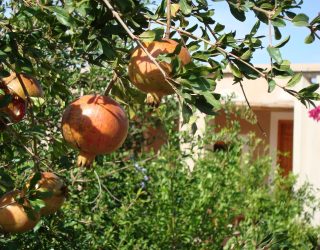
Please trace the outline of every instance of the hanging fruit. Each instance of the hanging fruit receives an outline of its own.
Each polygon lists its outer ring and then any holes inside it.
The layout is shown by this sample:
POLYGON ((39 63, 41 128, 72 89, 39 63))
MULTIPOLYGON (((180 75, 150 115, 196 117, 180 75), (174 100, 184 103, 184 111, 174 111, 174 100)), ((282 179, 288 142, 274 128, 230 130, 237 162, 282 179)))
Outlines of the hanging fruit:
MULTIPOLYGON (((143 50, 142 48, 138 47, 133 52, 130 59, 128 68, 128 72, 130 80, 136 87, 147 94, 147 103, 154 106, 158 106, 160 104, 162 96, 173 94, 174 90, 167 81, 157 66, 148 56, 143 50)), ((162 54, 174 53, 176 49, 179 44, 175 41, 170 39, 163 39, 159 41, 146 42, 143 44, 149 53, 155 58, 162 54)), ((191 60, 190 55, 186 47, 181 47, 178 57, 183 65, 188 64, 191 60)), ((159 62, 161 68, 170 76, 172 72, 172 65, 168 63, 164 62, 159 62)))
MULTIPOLYGON (((53 173, 49 172, 42 172, 41 174, 41 178, 37 183, 35 186, 35 190, 39 192, 49 192, 49 196, 41 199, 45 202, 45 206, 40 210, 41 215, 47 215, 54 214, 63 204, 66 198, 67 194, 67 188, 63 180, 53 173)), ((28 189, 30 185, 30 183, 26 183, 26 188, 28 189)))
MULTIPOLYGON (((8 116, 11 121, 11 122, 16 123, 22 120, 26 114, 27 110, 27 104, 26 100, 23 99, 16 95, 12 95, 11 98, 10 102, 5 107, 1 108, 0 107, 0 111, 4 113, 8 116)), ((0 102, 6 96, 2 95, 0 97, 0 102)))
POLYGON ((64 112, 62 120, 62 132, 65 140, 80 151, 77 162, 78 166, 90 166, 92 163, 96 155, 111 153, 120 147, 126 138, 128 131, 128 119, 125 112, 119 104, 111 98, 103 95, 87 95, 78 99, 69 105, 64 112))
MULTIPOLYGON (((43 95, 43 91, 41 86, 38 81, 34 78, 25 74, 20 74, 22 81, 23 82, 30 97, 42 97, 43 95)), ((26 100, 27 98, 21 85, 16 73, 10 73, 12 74, 8 77, 1 79, 4 85, 5 84, 6 85, 10 92, 10 93, 15 94, 22 98, 22 99, 26 100)))
POLYGON ((0 231, 10 233, 20 233, 28 231, 33 229, 40 219, 40 214, 31 209, 29 202, 25 198, 23 205, 17 202, 17 200, 21 193, 18 189, 13 191, 9 192, 4 195, 0 198, 0 231), (28 213, 26 209, 29 209, 28 213))

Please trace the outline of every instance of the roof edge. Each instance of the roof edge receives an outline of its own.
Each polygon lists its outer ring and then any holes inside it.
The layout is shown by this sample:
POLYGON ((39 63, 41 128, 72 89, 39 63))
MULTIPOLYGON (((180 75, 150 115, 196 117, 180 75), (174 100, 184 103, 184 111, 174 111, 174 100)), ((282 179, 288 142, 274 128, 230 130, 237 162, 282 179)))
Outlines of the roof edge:
MULTIPOLYGON (((320 74, 320 63, 315 63, 317 64, 292 64, 290 65, 291 69, 295 72, 304 72, 308 73, 308 72, 312 73, 316 73, 319 72, 320 74)), ((270 64, 256 64, 253 66, 261 68, 265 68, 270 69, 270 64)), ((231 73, 230 68, 228 67, 224 70, 222 71, 225 73, 231 73)))

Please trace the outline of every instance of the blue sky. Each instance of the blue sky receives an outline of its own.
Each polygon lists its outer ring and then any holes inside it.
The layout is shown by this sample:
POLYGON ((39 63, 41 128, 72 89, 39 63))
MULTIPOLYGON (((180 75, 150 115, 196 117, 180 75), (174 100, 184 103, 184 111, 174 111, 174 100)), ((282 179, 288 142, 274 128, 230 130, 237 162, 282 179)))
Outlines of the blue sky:
MULTIPOLYGON (((287 59, 293 63, 320 63, 320 40, 316 39, 311 45, 304 44, 305 37, 309 34, 309 30, 307 28, 294 26, 290 23, 287 23, 287 27, 281 28, 282 34, 282 39, 290 35, 290 41, 281 50, 283 59, 287 59)), ((215 10, 215 20, 226 25, 226 31, 237 31, 237 37, 242 38, 244 34, 248 33, 251 29, 255 22, 255 17, 253 13, 246 13, 247 19, 244 23, 238 21, 230 14, 228 6, 225 1, 211 3, 211 5, 215 10)), ((320 0, 305 0, 299 13, 306 13, 311 19, 317 16, 320 11, 320 0)), ((253 63, 269 63, 270 61, 267 51, 264 48, 263 50, 255 53, 253 63)), ((269 32, 267 25, 261 25, 259 35, 264 35, 266 36, 264 45, 267 46, 269 42, 268 36, 269 32)), ((272 44, 277 44, 279 41, 274 40, 272 44)))

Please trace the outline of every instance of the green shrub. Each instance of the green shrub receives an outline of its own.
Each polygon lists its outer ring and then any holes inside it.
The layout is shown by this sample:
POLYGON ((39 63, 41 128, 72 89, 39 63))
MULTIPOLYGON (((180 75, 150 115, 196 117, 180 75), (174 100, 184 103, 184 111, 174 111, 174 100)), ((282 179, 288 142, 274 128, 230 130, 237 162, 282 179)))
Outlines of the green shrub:
POLYGON ((66 173, 65 177, 69 179, 70 195, 62 211, 57 214, 43 220, 37 231, 19 235, 0 237, 2 248, 10 249, 217 249, 239 249, 316 249, 319 230, 311 226, 310 221, 312 213, 318 202, 311 194, 311 188, 307 185, 294 190, 295 179, 292 175, 285 179, 275 170, 271 169, 271 159, 267 156, 256 159, 252 156, 256 141, 252 136, 246 143, 248 151, 244 153, 244 141, 240 139, 237 127, 233 122, 232 129, 225 129, 207 139, 206 143, 211 143, 227 136, 231 139, 225 151, 206 151, 203 157, 197 161, 195 170, 190 173, 185 163, 185 157, 178 148, 180 138, 176 134, 158 155, 145 155, 129 159, 125 152, 99 158, 95 170, 74 169, 70 171, 77 177, 70 178, 66 173), (95 182, 89 181, 100 176, 95 182))

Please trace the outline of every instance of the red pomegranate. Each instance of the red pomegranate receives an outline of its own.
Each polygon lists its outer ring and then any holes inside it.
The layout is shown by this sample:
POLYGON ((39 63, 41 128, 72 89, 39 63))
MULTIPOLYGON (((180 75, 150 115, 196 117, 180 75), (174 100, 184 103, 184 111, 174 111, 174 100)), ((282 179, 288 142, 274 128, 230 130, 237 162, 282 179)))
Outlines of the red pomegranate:
MULTIPOLYGON (((29 95, 29 96, 34 97, 42 97, 43 95, 43 91, 41 86, 38 81, 34 78, 28 75, 24 74, 20 74, 22 81, 24 84, 29 95)), ((10 91, 10 93, 15 94, 22 98, 22 99, 26 100, 27 98, 21 85, 16 73, 10 73, 12 74, 8 77, 1 79, 2 81, 7 87, 10 91)))
POLYGON ((128 132, 128 119, 124 111, 120 105, 110 97, 99 95, 86 95, 76 100, 67 107, 63 115, 62 122, 62 131, 64 139, 74 147, 80 150, 80 153, 78 157, 78 166, 90 166, 92 163, 96 155, 104 154, 113 152, 123 144, 128 132))
MULTIPOLYGON (((147 103, 156 106, 160 104, 161 98, 165 95, 173 94, 175 92, 170 85, 165 79, 158 67, 151 60, 143 50, 139 47, 133 51, 131 56, 128 68, 128 72, 130 80, 137 88, 144 92, 148 93, 147 98, 147 103)), ((163 39, 158 41, 147 42, 143 44, 146 48, 149 53, 155 58, 162 54, 166 54, 173 53, 179 44, 175 41, 170 39, 163 39)), ((182 47, 178 55, 178 56, 183 66, 187 64, 191 61, 191 57, 186 47, 182 47)), ((160 65, 163 69, 169 76, 172 72, 172 68, 171 64, 165 62, 161 62, 160 65)))
MULTIPOLYGON (((45 201, 45 205, 40 211, 41 215, 47 215, 54 214, 63 204, 66 198, 67 194, 67 188, 63 181, 63 180, 53 173, 49 172, 42 172, 41 174, 41 178, 37 183, 35 186, 35 190, 42 192, 49 192, 51 193, 49 197, 45 198, 43 198, 44 203, 45 201)), ((28 188, 30 184, 28 182, 25 187, 28 188)))
MULTIPOLYGON (((27 102, 23 99, 16 95, 12 95, 12 98, 8 105, 5 107, 0 109, 0 111, 4 112, 9 118, 10 118, 11 122, 16 123, 22 120, 26 114, 27 110, 27 102)), ((0 96, 0 101, 3 97, 5 96, 0 96)))
MULTIPOLYGON (((34 228, 40 219, 40 214, 33 211, 34 218, 32 219, 28 216, 26 212, 24 207, 16 201, 17 196, 19 196, 20 192, 18 189, 13 191, 9 192, 4 195, 0 198, 0 231, 11 233, 20 233, 28 231, 34 228)), ((30 207, 29 201, 25 200, 23 206, 30 207)))

